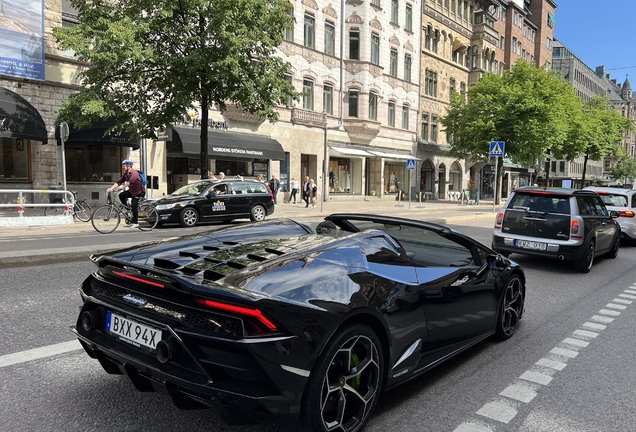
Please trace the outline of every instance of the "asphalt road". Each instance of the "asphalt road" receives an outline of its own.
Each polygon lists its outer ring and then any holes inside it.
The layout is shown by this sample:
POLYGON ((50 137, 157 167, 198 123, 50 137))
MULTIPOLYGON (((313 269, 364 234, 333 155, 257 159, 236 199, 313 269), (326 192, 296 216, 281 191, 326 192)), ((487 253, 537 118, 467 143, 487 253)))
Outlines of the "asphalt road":
MULTIPOLYGON (((636 281, 636 247, 624 246, 615 260, 598 259, 589 275, 577 273, 570 264, 513 255, 526 269, 528 278, 527 313, 516 335, 507 342, 487 341, 449 361, 421 377, 383 395, 366 431, 448 431, 473 432, 486 430, 536 432, 550 431, 583 432, 632 431, 636 422, 636 385, 633 373, 634 342, 633 331, 636 320, 636 305, 627 304, 636 294, 625 293, 636 281), (586 323, 599 325, 593 316, 605 316, 600 310, 611 310, 618 313, 604 328, 590 327, 586 323), (528 381, 529 377, 539 379, 543 384, 528 381), (609 304, 626 307, 622 309, 606 306, 609 304)), ((75 321, 80 303, 76 287, 93 268, 92 264, 84 262, 0 269, 0 399, 1 431, 191 431, 195 430, 244 432, 286 431, 290 429, 273 425, 226 426, 216 410, 178 411, 166 397, 156 393, 138 393, 125 377, 108 375, 82 351, 63 344, 74 340, 67 326, 75 321), (53 355, 54 349, 63 346, 69 351, 53 355), (42 358, 28 360, 38 353, 42 358)), ((490 221, 477 221, 457 228, 489 245, 492 230, 490 221)))

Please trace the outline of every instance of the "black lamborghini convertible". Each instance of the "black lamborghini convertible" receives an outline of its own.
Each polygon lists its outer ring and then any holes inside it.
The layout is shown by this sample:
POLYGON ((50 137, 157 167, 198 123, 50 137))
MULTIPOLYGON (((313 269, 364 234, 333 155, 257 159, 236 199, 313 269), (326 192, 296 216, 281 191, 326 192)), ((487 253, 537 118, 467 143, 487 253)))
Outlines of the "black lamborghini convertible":
POLYGON ((399 385, 492 335, 505 340, 513 335, 524 313, 525 277, 521 266, 463 234, 440 225, 411 220, 360 214, 333 214, 315 228, 285 218, 253 224, 234 226, 92 257, 98 269, 80 285, 83 306, 73 330, 90 356, 97 359, 108 373, 127 375, 139 391, 164 391, 181 409, 216 404, 255 417, 297 419, 306 431, 360 431, 370 417, 381 390, 399 385))

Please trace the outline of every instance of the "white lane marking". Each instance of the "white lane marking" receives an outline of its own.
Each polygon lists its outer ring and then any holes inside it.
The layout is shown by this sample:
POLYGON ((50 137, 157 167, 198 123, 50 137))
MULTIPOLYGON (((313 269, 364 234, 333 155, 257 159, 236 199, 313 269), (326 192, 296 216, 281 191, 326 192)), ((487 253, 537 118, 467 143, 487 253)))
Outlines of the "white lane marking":
POLYGON ((572 333, 575 335, 586 337, 595 338, 599 335, 598 333, 584 330, 576 330, 572 333))
POLYGON ((625 310, 627 307, 623 305, 613 304, 614 303, 610 303, 605 306, 608 308, 621 310, 625 310))
POLYGON ((520 379, 540 384, 545 385, 549 384, 553 378, 547 375, 538 372, 530 371, 525 371, 520 377, 520 379))
POLYGON ((636 295, 623 294, 619 294, 619 297, 627 298, 629 299, 636 300, 636 295))
POLYGON ((543 358, 536 362, 536 365, 547 367, 553 369, 560 371, 564 369, 567 365, 566 363, 544 358, 543 358))
POLYGON ((629 305, 633 303, 634 302, 630 300, 620 299, 622 298, 617 298, 613 300, 612 301, 612 302, 627 305, 629 305))
POLYGON ((614 311, 606 309, 602 309, 598 312, 605 315, 614 316, 619 316, 621 313, 617 311, 614 311))
POLYGON ((537 392, 534 391, 526 387, 519 385, 514 384, 509 386, 500 393, 500 395, 526 403, 530 402, 537 396, 537 392))
POLYGON ((581 347, 587 347, 589 344, 590 343, 579 339, 567 338, 563 340, 563 343, 568 344, 575 345, 581 347))
POLYGON ((628 290, 623 291, 628 294, 636 295, 636 291, 633 291, 628 289, 628 290))
POLYGON ((570 358, 575 358, 578 354, 578 352, 571 350, 560 348, 553 348, 550 352, 550 353, 559 355, 570 358))
POLYGON ((500 403, 492 402, 486 404, 479 409, 476 414, 482 416, 487 417, 506 424, 516 416, 517 410, 507 405, 500 403))
POLYGON ((607 328, 607 326, 602 324, 595 323, 589 322, 587 322, 581 325, 583 326, 598 330, 603 330, 607 328))
POLYGON ((65 342, 56 344, 33 349, 6 355, 0 356, 0 368, 30 361, 44 358, 77 350, 82 348, 78 340, 72 340, 74 341, 65 342))
POLYGON ((595 315, 591 317, 591 321, 592 320, 608 324, 614 321, 614 318, 605 317, 603 316, 595 315))
POLYGON ((473 423, 462 423, 461 425, 456 428, 453 432, 494 432, 490 429, 473 423))

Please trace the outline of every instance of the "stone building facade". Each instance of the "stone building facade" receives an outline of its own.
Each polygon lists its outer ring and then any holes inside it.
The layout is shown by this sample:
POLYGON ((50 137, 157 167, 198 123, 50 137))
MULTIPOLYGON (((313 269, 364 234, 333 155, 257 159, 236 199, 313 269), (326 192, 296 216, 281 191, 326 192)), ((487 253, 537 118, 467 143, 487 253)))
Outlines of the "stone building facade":
MULTIPOLYGON (((420 110, 420 128, 418 140, 418 156, 422 161, 418 180, 419 190, 435 199, 457 199, 464 189, 474 194, 477 190, 483 198, 492 196, 495 176, 494 167, 489 161, 472 162, 448 157, 449 139, 438 124, 438 119, 446 114, 452 92, 464 92, 468 87, 477 83, 485 73, 502 73, 522 58, 541 67, 551 67, 551 53, 555 23, 554 12, 556 4, 550 0, 426 0, 423 5, 422 34, 422 64, 420 110)), ((507 163, 505 169, 503 192, 504 198, 514 187, 529 184, 532 174, 526 168, 507 163)))

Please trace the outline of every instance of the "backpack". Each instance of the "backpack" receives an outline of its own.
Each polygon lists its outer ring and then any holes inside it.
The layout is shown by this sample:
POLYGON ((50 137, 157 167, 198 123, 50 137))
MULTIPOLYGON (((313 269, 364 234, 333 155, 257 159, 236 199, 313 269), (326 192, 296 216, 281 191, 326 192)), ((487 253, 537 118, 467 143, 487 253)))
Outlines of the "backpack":
POLYGON ((147 181, 145 173, 141 171, 138 171, 138 173, 139 175, 143 186, 145 187, 147 183, 147 181))

